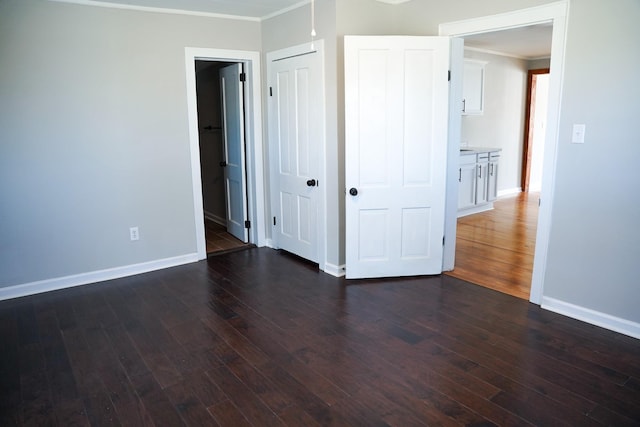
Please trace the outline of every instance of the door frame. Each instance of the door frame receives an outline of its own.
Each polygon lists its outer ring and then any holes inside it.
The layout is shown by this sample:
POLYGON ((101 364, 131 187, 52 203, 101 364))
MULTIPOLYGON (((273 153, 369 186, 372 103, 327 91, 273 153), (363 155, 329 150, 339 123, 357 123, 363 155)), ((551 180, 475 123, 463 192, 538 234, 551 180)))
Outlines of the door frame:
POLYGON ((550 74, 550 68, 528 70, 527 83, 527 91, 526 95, 524 131, 523 136, 523 154, 522 159, 521 182, 522 192, 529 192, 531 161, 531 155, 533 146, 534 128, 531 123, 532 113, 535 109, 536 99, 536 80, 538 75, 550 74))
MULTIPOLYGON (((565 43, 567 29, 568 1, 563 0, 545 5, 496 15, 461 21, 440 24, 439 29, 440 35, 456 37, 502 30, 544 23, 552 23, 553 27, 550 70, 548 118, 547 122, 545 150, 543 162, 543 177, 541 197, 537 228, 532 281, 529 301, 535 304, 541 305, 551 227, 551 219, 555 185, 557 151, 559 140, 562 86, 564 78, 565 43)), ((445 257, 444 264, 453 266, 455 254, 455 244, 456 238, 448 234, 445 243, 445 257), (453 249, 446 248, 447 245, 453 245, 453 249)), ((447 215, 445 229, 455 230, 457 217, 447 215)), ((456 159, 449 159, 448 168, 457 168, 456 159)), ((452 186, 446 191, 455 191, 452 186)), ((454 193, 446 197, 454 197, 454 193)))
MULTIPOLYGON (((323 85, 322 96, 322 123, 320 127, 323 133, 320 139, 321 145, 318 151, 319 161, 318 179, 321 183, 317 188, 319 195, 317 201, 317 221, 318 225, 317 234, 317 259, 320 270, 333 274, 335 269, 327 264, 327 199, 326 130, 326 99, 325 74, 325 51, 323 39, 317 39, 311 44, 307 43, 267 52, 266 56, 267 91, 270 84, 273 72, 271 66, 272 62, 293 57, 300 57, 315 51, 320 57, 321 65, 319 73, 323 85)), ((278 166, 277 160, 270 157, 269 168, 271 180, 270 187, 272 212, 276 212, 273 196, 278 194, 273 177, 278 166)), ((272 122, 273 118, 268 106, 271 102, 267 102, 267 131, 269 135, 269 144, 275 136, 271 133, 275 126, 272 122)), ((271 235, 270 247, 279 248, 279 243, 273 231, 271 235)))
POLYGON ((266 238, 264 170, 264 159, 262 133, 261 75, 260 52, 248 51, 185 47, 186 87, 188 118, 188 126, 190 146, 191 174, 193 194, 196 248, 198 260, 206 259, 206 247, 200 159, 197 105, 195 60, 219 62, 242 63, 247 77, 244 96, 245 108, 245 129, 248 218, 251 222, 249 233, 249 241, 259 247, 265 246, 266 238))

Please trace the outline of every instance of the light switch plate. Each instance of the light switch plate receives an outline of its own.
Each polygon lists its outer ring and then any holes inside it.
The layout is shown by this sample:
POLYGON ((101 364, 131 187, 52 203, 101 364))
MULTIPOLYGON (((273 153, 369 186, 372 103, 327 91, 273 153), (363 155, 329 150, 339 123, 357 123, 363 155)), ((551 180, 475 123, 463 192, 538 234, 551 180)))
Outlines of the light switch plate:
POLYGON ((585 139, 586 124, 574 124, 573 126, 572 139, 572 143, 584 143, 585 139))

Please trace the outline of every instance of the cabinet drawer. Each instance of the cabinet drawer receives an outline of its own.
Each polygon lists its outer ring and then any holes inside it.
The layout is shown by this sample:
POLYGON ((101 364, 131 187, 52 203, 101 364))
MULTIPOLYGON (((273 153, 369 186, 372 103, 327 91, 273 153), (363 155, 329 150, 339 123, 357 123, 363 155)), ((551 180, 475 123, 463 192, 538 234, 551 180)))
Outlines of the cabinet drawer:
POLYGON ((465 154, 460 156, 460 165, 473 164, 475 164, 477 160, 477 156, 474 152, 474 154, 465 154))
POLYGON ((477 161, 480 162, 487 162, 489 159, 489 153, 487 152, 482 152, 484 153, 479 153, 477 157, 478 157, 477 161))
POLYGON ((489 155, 491 161, 498 160, 499 160, 500 156, 500 152, 490 152, 489 155))

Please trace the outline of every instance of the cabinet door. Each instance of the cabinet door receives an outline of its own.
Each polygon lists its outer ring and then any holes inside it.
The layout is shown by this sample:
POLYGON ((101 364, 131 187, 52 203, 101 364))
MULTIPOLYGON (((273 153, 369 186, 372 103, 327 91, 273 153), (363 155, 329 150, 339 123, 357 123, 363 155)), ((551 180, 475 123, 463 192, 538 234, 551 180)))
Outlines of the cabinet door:
POLYGON ((463 115, 479 115, 483 114, 483 106, 484 102, 483 98, 484 74, 484 69, 486 62, 473 60, 464 60, 463 87, 463 115))
POLYGON ((459 181, 458 204, 458 208, 462 209, 474 206, 476 202, 476 164, 474 159, 473 163, 461 164, 459 168, 459 181))
POLYGON ((488 160, 479 160, 476 171, 477 171, 476 186, 476 204, 480 204, 488 202, 488 172, 489 166, 488 160))
POLYGON ((497 199, 497 180, 499 164, 498 161, 489 161, 488 180, 488 192, 487 194, 489 203, 497 199))

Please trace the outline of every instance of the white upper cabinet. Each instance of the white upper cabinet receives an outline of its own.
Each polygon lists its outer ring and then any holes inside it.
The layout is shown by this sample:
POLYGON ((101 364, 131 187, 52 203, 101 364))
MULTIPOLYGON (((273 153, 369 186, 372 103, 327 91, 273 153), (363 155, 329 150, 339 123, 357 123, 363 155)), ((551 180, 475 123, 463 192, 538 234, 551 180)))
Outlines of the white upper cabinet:
POLYGON ((468 59, 464 59, 463 86, 463 106, 462 111, 463 115, 479 115, 483 114, 484 98, 484 77, 486 61, 481 61, 468 59))

